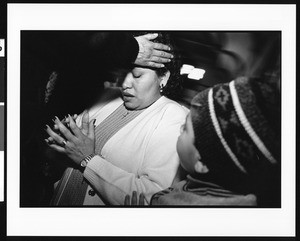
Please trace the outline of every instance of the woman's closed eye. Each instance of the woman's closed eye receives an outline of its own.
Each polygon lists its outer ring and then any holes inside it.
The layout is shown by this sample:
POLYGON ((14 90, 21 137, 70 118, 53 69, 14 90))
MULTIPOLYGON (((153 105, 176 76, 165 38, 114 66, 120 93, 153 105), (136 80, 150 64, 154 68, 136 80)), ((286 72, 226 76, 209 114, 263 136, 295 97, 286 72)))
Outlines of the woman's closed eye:
POLYGON ((137 71, 132 71, 132 76, 135 78, 140 78, 142 75, 143 74, 137 71))
POLYGON ((143 74, 143 69, 139 68, 134 68, 131 72, 133 77, 136 78, 140 78, 143 74))

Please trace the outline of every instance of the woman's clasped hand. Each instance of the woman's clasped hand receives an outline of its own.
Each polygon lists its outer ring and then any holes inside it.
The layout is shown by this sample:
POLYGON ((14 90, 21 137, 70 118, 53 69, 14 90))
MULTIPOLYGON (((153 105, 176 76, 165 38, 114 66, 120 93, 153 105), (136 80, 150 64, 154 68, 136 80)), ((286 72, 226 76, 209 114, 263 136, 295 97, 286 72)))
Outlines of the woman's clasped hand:
POLYGON ((79 165, 82 160, 87 156, 94 153, 95 147, 95 143, 94 123, 95 119, 90 121, 89 120, 89 116, 87 110, 83 115, 82 124, 80 129, 76 124, 72 116, 69 115, 63 122, 57 117, 53 120, 55 124, 53 129, 46 124, 46 131, 50 136, 45 140, 48 145, 53 149, 61 153, 65 154, 72 160, 79 165))

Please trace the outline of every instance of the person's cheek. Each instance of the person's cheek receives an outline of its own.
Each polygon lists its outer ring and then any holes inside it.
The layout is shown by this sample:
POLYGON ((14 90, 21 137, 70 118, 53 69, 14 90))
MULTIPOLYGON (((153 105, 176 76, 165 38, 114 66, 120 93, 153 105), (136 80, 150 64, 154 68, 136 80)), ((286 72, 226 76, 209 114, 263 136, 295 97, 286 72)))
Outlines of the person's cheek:
POLYGON ((178 138, 176 147, 178 155, 181 156, 181 151, 182 137, 182 133, 178 138))
POLYGON ((187 158, 186 154, 184 141, 183 134, 181 134, 178 139, 177 144, 177 152, 179 156, 181 165, 183 168, 187 170, 186 162, 185 164, 187 158))

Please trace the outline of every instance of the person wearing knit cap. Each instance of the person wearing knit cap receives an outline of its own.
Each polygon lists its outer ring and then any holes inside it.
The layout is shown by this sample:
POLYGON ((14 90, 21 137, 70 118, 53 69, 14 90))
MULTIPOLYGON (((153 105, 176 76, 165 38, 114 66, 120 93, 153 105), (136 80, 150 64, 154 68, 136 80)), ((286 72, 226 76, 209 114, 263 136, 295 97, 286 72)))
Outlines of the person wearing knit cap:
POLYGON ((196 205, 280 207, 280 101, 280 92, 278 88, 278 81, 271 78, 262 80, 242 77, 228 83, 220 84, 199 93, 193 98, 190 111, 177 142, 177 150, 180 157, 181 165, 188 173, 187 179, 180 182, 167 189, 154 194, 151 200, 151 205, 196 205))

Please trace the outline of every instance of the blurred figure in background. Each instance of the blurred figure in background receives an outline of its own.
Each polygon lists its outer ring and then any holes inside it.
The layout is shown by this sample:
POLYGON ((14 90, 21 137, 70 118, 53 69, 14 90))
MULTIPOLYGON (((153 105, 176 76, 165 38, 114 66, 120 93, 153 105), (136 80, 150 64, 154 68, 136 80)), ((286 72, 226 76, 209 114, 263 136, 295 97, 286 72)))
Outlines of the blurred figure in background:
POLYGON ((280 69, 281 33, 277 31, 262 31, 258 32, 228 32, 220 33, 221 38, 219 38, 221 49, 224 51, 219 53, 216 65, 222 66, 225 69, 230 73, 229 81, 240 76, 257 77, 264 75, 270 75, 270 72, 279 71, 280 69))

